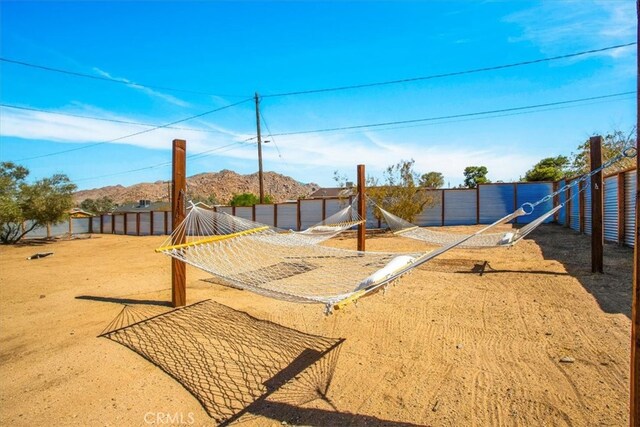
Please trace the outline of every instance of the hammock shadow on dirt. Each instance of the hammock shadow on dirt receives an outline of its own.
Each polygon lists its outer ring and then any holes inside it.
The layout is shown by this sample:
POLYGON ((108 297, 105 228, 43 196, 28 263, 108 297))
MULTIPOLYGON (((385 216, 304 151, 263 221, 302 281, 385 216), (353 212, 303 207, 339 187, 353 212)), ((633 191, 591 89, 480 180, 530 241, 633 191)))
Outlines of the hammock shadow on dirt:
POLYGON ((591 273, 591 236, 582 235, 572 230, 556 224, 542 225, 529 236, 540 248, 545 259, 552 259, 562 263, 568 273, 579 281, 586 291, 593 295, 604 312, 614 314, 623 314, 630 318, 632 295, 633 249, 615 244, 606 243, 604 249, 604 274, 591 273))
POLYGON ((517 273, 522 273, 540 275, 550 275, 554 276, 569 275, 569 273, 562 273, 540 270, 527 270, 505 269, 497 269, 492 267, 489 261, 462 259, 435 259, 423 268, 427 270, 447 273, 464 274, 469 274, 481 276, 492 274, 517 273))
POLYGON ((128 347, 175 379, 199 401, 207 413, 218 423, 227 424, 262 408, 265 401, 282 402, 295 408, 317 399, 325 400, 331 383, 343 339, 322 337, 308 334, 250 316, 217 303, 208 300, 174 310, 157 306, 126 306, 117 318, 100 335, 128 347))
POLYGON ((167 301, 161 300, 136 299, 130 298, 112 297, 108 297, 85 295, 80 295, 75 297, 76 299, 85 300, 95 301, 100 302, 106 302, 118 304, 123 304, 129 306, 144 305, 148 305, 164 307, 172 307, 171 303, 167 301))

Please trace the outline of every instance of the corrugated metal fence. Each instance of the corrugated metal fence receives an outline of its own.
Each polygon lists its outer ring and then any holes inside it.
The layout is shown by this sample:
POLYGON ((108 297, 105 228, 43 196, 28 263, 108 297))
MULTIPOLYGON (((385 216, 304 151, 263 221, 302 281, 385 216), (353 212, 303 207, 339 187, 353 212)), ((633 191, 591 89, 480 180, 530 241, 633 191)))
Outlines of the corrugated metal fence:
MULTIPOLYGON (((571 181, 562 180, 558 182, 511 183, 480 184, 477 189, 450 189, 428 190, 433 200, 416 219, 415 224, 421 226, 439 226, 488 224, 512 212, 526 202, 534 202, 555 191, 571 181)), ((348 198, 329 198, 325 199, 303 199, 293 202, 273 204, 260 204, 250 207, 216 206, 215 210, 283 229, 303 230, 317 223, 337 212, 353 201, 348 198)), ((171 233, 171 212, 140 212, 135 213, 107 214, 90 218, 73 218, 70 224, 66 222, 52 226, 49 233, 53 236, 69 233, 101 233, 131 235, 163 235, 171 233)), ((606 240, 633 246, 635 219, 635 169, 604 177, 604 234, 606 240)), ((555 204, 567 202, 567 206, 545 222, 555 221, 581 233, 591 234, 591 190, 588 184, 582 193, 575 187, 536 207, 533 214, 518 218, 515 222, 522 225, 530 222, 551 209, 555 204)), ((382 225, 369 210, 367 227, 376 228, 382 225)), ((27 237, 47 237, 47 228, 33 230, 27 237)))

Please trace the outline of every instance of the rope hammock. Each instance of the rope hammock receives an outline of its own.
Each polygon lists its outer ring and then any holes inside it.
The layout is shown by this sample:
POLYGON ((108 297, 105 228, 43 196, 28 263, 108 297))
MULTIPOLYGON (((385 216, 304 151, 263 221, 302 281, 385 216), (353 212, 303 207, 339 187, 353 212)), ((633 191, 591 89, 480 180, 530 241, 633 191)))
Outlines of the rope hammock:
MULTIPOLYGON (((467 235, 468 240, 458 246, 470 248, 505 247, 513 246, 552 216, 578 195, 586 189, 587 185, 580 187, 580 183, 585 182, 594 175, 625 157, 635 157, 636 153, 634 147, 629 147, 603 164, 599 167, 535 202, 523 204, 521 208, 525 210, 525 215, 530 215, 537 206, 552 200, 558 195, 574 187, 579 188, 563 202, 558 204, 522 228, 507 233, 490 233, 478 235, 467 235)), ((387 211, 372 201, 368 200, 378 210, 393 233, 400 236, 438 245, 447 245, 460 239, 466 235, 434 231, 419 227, 387 211)))
POLYGON ((464 236, 435 250, 423 253, 402 253, 364 252, 321 246, 313 233, 293 233, 192 205, 185 219, 157 251, 187 263, 211 274, 222 284, 251 291, 269 297, 298 303, 323 303, 327 312, 354 302, 361 297, 391 283, 418 266, 498 225, 509 221, 526 213, 522 208, 469 236, 464 236))
POLYGON ((488 233, 475 236, 435 231, 419 227, 391 213, 376 205, 390 229, 397 235, 432 244, 441 245, 449 244, 458 240, 462 237, 470 237, 467 241, 459 245, 460 247, 471 248, 485 248, 489 247, 512 246, 529 234, 550 217, 560 210, 567 202, 565 201, 546 212, 525 226, 517 230, 511 232, 501 233, 488 233))

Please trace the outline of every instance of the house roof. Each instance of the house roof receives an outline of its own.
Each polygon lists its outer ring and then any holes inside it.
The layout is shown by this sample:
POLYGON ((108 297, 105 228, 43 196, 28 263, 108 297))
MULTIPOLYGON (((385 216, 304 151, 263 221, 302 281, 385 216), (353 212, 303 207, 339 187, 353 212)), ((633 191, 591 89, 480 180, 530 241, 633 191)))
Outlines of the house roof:
POLYGON ((321 188, 310 194, 307 198, 326 198, 347 197, 355 195, 355 188, 353 187, 348 188, 342 187, 327 187, 325 188, 321 188))
POLYGON ((148 204, 144 205, 138 202, 120 205, 113 210, 113 213, 145 212, 158 211, 171 211, 171 206, 169 202, 151 202, 148 204))

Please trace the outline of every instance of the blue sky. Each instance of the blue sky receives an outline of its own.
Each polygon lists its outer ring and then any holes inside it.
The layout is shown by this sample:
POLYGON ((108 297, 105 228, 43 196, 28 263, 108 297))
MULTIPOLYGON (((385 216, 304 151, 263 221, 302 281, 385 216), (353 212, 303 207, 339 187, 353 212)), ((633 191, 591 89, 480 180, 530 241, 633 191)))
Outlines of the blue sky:
POLYGON ((175 138, 187 139, 188 175, 226 169, 248 174, 257 171, 253 93, 260 92, 264 139, 264 169, 289 175, 298 180, 332 187, 334 170, 355 179, 356 164, 365 163, 369 175, 380 176, 387 165, 414 158, 416 172, 440 171, 452 186, 462 183, 465 166, 486 165, 491 180, 515 181, 542 157, 568 155, 591 134, 632 129, 636 115, 636 94, 494 114, 328 132, 272 136, 268 135, 469 114, 633 92, 636 88, 636 45, 567 59, 491 71, 346 90, 283 96, 269 95, 414 78, 521 62, 634 42, 637 34, 634 1, 547 1, 277 2, 72 2, 1 1, 1 58, 143 85, 128 85, 43 70, 1 61, 0 103, 40 111, 0 107, 0 160, 17 162, 29 168, 33 180, 60 172, 68 175, 81 189, 170 179, 171 141, 175 138), (127 138, 118 138, 246 100, 241 104, 174 125, 127 138))

